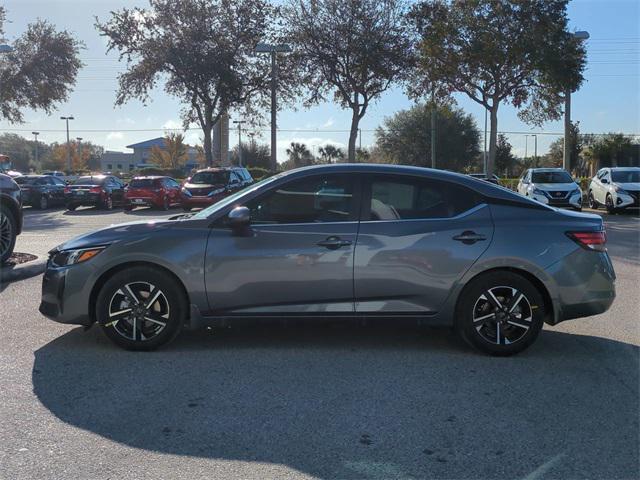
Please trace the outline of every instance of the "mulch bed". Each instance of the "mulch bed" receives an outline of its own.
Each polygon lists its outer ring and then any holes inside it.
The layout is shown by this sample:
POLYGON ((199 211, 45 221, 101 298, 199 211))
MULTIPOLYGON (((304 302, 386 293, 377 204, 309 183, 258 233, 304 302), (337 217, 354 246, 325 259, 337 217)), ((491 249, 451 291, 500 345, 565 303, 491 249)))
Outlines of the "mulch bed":
POLYGON ((10 258, 1 266, 6 267, 10 267, 28 262, 37 259, 37 256, 31 254, 25 253, 14 252, 10 258))

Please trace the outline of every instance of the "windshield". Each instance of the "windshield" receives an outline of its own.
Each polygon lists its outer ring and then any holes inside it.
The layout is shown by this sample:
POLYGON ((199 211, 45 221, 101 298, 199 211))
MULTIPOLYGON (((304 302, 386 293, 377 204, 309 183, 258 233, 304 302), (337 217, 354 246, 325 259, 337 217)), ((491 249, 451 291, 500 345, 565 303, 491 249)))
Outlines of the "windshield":
POLYGON ((194 175, 189 182, 190 184, 203 185, 218 185, 220 184, 225 185, 228 183, 229 175, 229 171, 210 171, 206 172, 199 172, 194 175))
POLYGON ((625 171, 612 171, 612 181, 618 183, 640 183, 640 170, 629 170, 625 171))
POLYGON ((565 171, 548 171, 544 172, 533 172, 532 177, 532 183, 573 183, 573 178, 565 171))
POLYGON ((156 179, 133 179, 130 184, 130 187, 135 188, 140 188, 151 187, 155 185, 156 179))
POLYGON ((284 175, 284 172, 276 175, 266 178, 243 189, 229 196, 194 214, 191 218, 202 219, 207 218, 215 212, 235 202, 242 197, 247 194, 254 191, 259 188, 278 179, 284 175))
POLYGON ((73 182, 74 185, 100 185, 104 182, 104 177, 100 177, 84 176, 85 177, 80 177, 73 182))
POLYGON ((18 177, 14 178, 14 180, 17 184, 21 185, 26 184, 32 184, 36 182, 39 178, 40 177, 36 177, 20 176, 22 177, 18 177))

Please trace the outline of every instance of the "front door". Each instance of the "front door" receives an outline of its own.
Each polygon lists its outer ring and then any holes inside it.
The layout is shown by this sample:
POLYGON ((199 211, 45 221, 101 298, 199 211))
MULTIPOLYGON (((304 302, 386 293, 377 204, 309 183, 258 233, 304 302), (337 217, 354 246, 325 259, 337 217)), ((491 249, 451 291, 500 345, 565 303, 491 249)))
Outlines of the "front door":
POLYGON ((325 174, 295 180, 279 185, 251 200, 245 205, 250 209, 252 218, 250 229, 237 233, 221 223, 211 230, 206 253, 205 279, 211 315, 293 314, 352 313, 354 309, 353 298, 353 261, 358 227, 357 216, 357 197, 354 193, 354 178, 350 175, 325 174))
POLYGON ((475 192, 463 186, 449 182, 408 175, 373 176, 364 186, 363 210, 355 256, 354 279, 357 312, 417 313, 426 314, 438 312, 455 284, 487 248, 492 239, 493 229, 489 208, 475 192))

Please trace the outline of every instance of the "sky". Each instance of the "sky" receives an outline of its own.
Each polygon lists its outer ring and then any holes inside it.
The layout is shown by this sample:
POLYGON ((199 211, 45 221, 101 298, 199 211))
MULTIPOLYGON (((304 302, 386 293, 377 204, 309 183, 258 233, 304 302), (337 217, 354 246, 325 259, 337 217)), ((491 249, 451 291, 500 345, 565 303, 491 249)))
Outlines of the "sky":
MULTIPOLYGON (((106 22, 110 11, 133 6, 148 6, 148 0, 0 0, 7 10, 6 39, 9 43, 26 29, 26 25, 40 18, 55 24, 58 29, 67 29, 86 44, 80 58, 86 65, 80 72, 73 93, 50 116, 41 111, 25 111, 25 124, 13 125, 0 120, 0 133, 13 132, 32 138, 31 131, 40 131, 39 140, 46 142, 65 141, 65 123, 58 117, 72 115, 76 119, 70 122, 71 138, 81 137, 101 145, 108 150, 127 151, 127 145, 163 135, 166 128, 182 128, 179 114, 180 104, 161 89, 156 89, 152 101, 145 106, 135 99, 120 107, 114 107, 117 74, 124 69, 114 53, 106 54, 106 42, 94 29, 95 17, 106 22)), ((620 132, 640 135, 640 0, 573 0, 569 5, 569 30, 587 30, 590 35, 587 45, 588 61, 584 84, 572 97, 572 121, 579 121, 582 133, 620 132)), ((315 153, 321 145, 331 143, 346 149, 351 114, 330 101, 308 109, 299 106, 280 112, 278 119, 278 161, 285 161, 285 148, 293 141, 305 143, 315 153)), ((562 122, 548 122, 541 128, 534 128, 518 120, 516 109, 501 104, 498 128, 499 132, 516 132, 507 135, 515 153, 520 156, 533 153, 534 138, 526 135, 537 133, 538 154, 542 154, 563 129, 562 122)), ((361 123, 363 147, 374 144, 374 131, 387 117, 400 110, 410 108, 413 104, 401 89, 391 89, 370 107, 361 123)), ((472 115, 482 132, 484 128, 484 109, 461 94, 455 96, 459 107, 472 115)), ((201 133, 197 128, 186 132, 186 141, 193 145, 201 143, 201 133)), ((258 141, 269 142, 269 131, 264 129, 258 141)), ((237 144, 238 138, 235 130, 230 133, 230 145, 237 144)))

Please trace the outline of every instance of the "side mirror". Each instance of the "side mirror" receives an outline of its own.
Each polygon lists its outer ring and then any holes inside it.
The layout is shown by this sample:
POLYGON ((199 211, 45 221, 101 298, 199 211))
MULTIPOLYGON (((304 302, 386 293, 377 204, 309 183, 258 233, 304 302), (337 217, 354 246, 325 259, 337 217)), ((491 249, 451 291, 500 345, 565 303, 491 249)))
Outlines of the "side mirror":
POLYGON ((231 210, 228 215, 228 223, 233 229, 237 229, 249 226, 250 222, 250 211, 247 207, 239 206, 231 210))
POLYGON ((609 182, 607 179, 603 179, 602 178, 601 183, 606 184, 610 183, 609 182))

